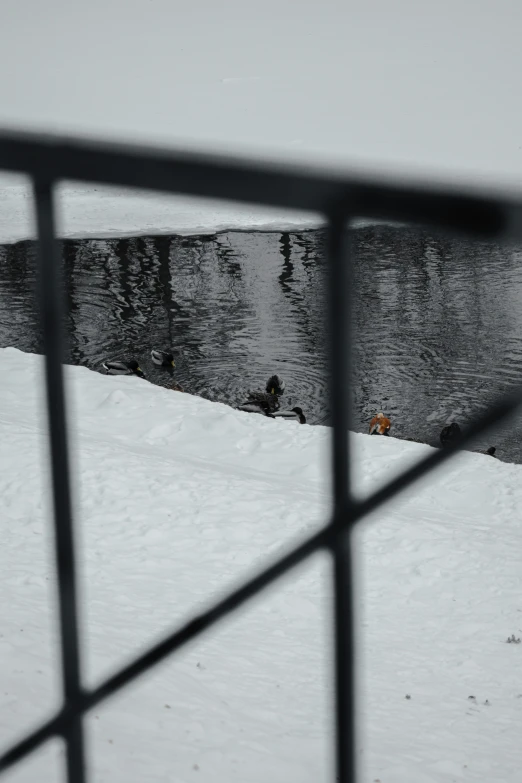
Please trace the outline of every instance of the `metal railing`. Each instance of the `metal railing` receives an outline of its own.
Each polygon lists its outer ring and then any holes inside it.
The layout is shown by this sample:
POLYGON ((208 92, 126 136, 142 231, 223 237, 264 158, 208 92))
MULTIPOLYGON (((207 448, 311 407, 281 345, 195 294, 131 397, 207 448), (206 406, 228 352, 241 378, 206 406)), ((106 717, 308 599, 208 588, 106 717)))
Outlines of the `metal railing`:
MULTIPOLYGON (((59 593, 63 694, 63 707, 39 727, 7 750, 0 758, 0 772, 6 770, 52 737, 61 736, 66 744, 68 783, 84 783, 86 775, 82 720, 85 713, 231 613, 318 550, 327 549, 333 558, 336 720, 336 772, 339 783, 352 783, 356 780, 354 672, 354 632, 351 527, 455 454, 455 449, 437 450, 363 501, 353 498, 350 476, 349 427, 351 319, 349 223, 355 216, 424 224, 445 232, 458 232, 482 240, 522 240, 522 203, 501 192, 486 194, 442 185, 411 183, 277 165, 40 136, 0 133, 0 169, 28 174, 34 183, 39 252, 39 288, 46 363, 46 383, 54 507, 55 543, 59 593), (329 282, 330 385, 332 420, 333 513, 324 527, 240 586, 177 629, 92 690, 82 686, 78 626, 75 559, 63 375, 62 302, 59 258, 54 224, 53 187, 63 179, 128 186, 322 213, 328 224, 327 258, 329 282)), ((489 408, 464 435, 459 448, 513 412, 522 396, 522 387, 489 408)))

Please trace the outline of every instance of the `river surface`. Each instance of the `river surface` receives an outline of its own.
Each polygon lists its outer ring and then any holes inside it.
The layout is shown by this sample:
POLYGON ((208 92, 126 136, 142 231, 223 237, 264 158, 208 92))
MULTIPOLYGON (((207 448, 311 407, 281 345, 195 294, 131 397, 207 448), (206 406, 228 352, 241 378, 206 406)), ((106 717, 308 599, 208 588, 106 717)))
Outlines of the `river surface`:
MULTIPOLYGON (((262 389, 270 374, 277 373, 287 382, 283 406, 301 405, 310 424, 328 424, 324 234, 321 230, 292 233, 232 232, 197 237, 148 237, 127 239, 66 241, 62 244, 70 336, 69 362, 99 370, 103 359, 136 358, 151 382, 167 386, 176 381, 187 391, 233 405, 240 403, 249 389, 262 389), (177 367, 174 371, 156 369, 149 358, 151 347, 175 350, 177 367)), ((415 437, 435 445, 441 428, 452 419, 464 425, 498 393, 522 381, 522 250, 437 237, 424 230, 380 225, 355 229, 353 245, 353 280, 355 344, 353 358, 353 427, 365 432, 372 415, 381 409, 392 418, 392 434, 415 437)), ((39 353, 41 344, 35 296, 35 244, 24 242, 0 248, 0 344, 39 353)), ((502 460, 522 462, 519 418, 478 445, 496 445, 502 460)))

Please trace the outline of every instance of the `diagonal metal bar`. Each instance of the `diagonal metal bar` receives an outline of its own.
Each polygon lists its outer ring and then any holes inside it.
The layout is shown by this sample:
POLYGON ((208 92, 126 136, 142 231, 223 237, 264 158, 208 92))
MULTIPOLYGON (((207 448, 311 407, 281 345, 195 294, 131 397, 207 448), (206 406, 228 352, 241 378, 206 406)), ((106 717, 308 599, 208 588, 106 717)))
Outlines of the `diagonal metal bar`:
MULTIPOLYGON (((0 772, 5 770, 51 737, 66 733, 68 724, 76 713, 86 712, 119 690, 176 650, 193 640, 306 559, 320 548, 331 545, 333 536, 337 535, 339 523, 335 521, 321 529, 244 584, 167 636, 91 691, 83 691, 62 711, 13 746, 0 757, 0 772)), ((456 448, 438 449, 364 500, 355 502, 351 517, 342 522, 346 527, 360 521, 416 482, 420 478, 440 466, 459 452, 456 448)), ((465 447, 475 438, 513 414, 522 403, 522 386, 518 386, 514 393, 491 406, 462 437, 461 448, 465 447)))
MULTIPOLYGON (((63 340, 63 296, 58 255, 55 239, 52 182, 47 180, 34 182, 34 191, 38 233, 39 281, 40 303, 45 357, 45 371, 54 511, 55 545, 58 577, 63 691, 66 704, 75 703, 81 691, 75 565, 66 423, 66 413, 62 363, 64 359, 63 340)), ((69 783, 81 783, 85 780, 84 771, 84 746, 81 714, 74 713, 63 733, 66 744, 67 771, 69 783)))
POLYGON ((332 204, 342 205, 353 216, 421 223, 470 234, 476 238, 501 238, 522 240, 522 193, 511 194, 480 186, 425 183, 418 180, 378 175, 374 171, 328 169, 266 162, 253 162, 225 156, 208 155, 25 133, 1 132, 0 137, 0 169, 31 174, 38 177, 120 185, 204 197, 232 200, 327 214, 332 204))
POLYGON ((342 212, 331 216, 328 229, 327 257, 328 261, 330 354, 330 386, 332 429, 332 464, 333 524, 335 531, 330 543, 333 561, 334 605, 334 641, 336 720, 336 752, 337 780, 341 783, 353 783, 356 775, 355 739, 354 654, 354 630, 352 560, 349 526, 354 508, 350 485, 350 464, 349 441, 351 390, 350 382, 351 366, 351 309, 352 297, 350 267, 346 237, 347 222, 342 212))

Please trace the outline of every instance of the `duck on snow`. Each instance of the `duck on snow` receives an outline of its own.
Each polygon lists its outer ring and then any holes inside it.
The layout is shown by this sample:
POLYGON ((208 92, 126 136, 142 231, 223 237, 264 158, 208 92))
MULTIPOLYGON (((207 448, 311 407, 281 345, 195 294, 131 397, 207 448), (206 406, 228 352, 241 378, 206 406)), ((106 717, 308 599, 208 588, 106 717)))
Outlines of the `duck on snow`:
MULTIPOLYGON (((453 422, 443 428, 440 434, 440 440, 442 448, 446 448, 454 444, 458 443, 462 436, 462 432, 460 427, 457 422, 453 422)), ((474 450, 475 452, 490 456, 495 457, 496 447, 492 446, 485 450, 479 449, 474 450)))
POLYGON ((306 420, 305 416, 302 410, 299 406, 295 406, 295 407, 289 410, 281 410, 267 415, 272 418, 281 418, 285 420, 292 421, 297 421, 301 424, 305 424, 306 420))
POLYGON ((133 359, 128 361, 116 361, 107 360, 101 365, 105 371, 105 374, 112 375, 135 375, 141 378, 145 378, 144 374, 136 360, 133 359))
POLYGON ((387 417, 381 412, 373 417, 370 423, 369 428, 369 434, 374 435, 389 436, 389 432, 391 428, 391 420, 387 417))

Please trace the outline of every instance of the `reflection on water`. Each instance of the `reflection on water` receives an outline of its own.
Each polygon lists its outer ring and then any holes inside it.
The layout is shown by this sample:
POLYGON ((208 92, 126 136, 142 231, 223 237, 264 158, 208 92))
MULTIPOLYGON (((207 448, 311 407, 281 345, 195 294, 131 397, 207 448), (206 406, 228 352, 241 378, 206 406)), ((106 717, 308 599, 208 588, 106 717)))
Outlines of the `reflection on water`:
MULTIPOLYGON (((169 386, 173 377, 188 391, 231 404, 239 403, 248 389, 262 388, 269 375, 279 373, 286 381, 285 405, 301 405, 311 423, 328 423, 325 346, 324 233, 316 231, 293 233, 229 233, 200 237, 150 237, 115 240, 64 241, 63 250, 71 338, 70 361, 97 369, 104 358, 137 358, 152 382, 169 386), (150 347, 182 349, 173 375, 154 367, 150 359, 150 347)), ((522 251, 432 236, 424 231, 400 227, 370 226, 354 232, 354 314, 357 342, 354 352, 354 427, 364 432, 372 415, 381 408, 392 417, 394 435, 409 435, 434 443, 442 426, 452 419, 464 423, 498 393, 522 378, 522 251)), ((0 248, 0 344, 37 352, 41 345, 34 295, 34 244, 26 242, 0 248)), ((504 459, 522 461, 517 424, 489 438, 504 459)))

